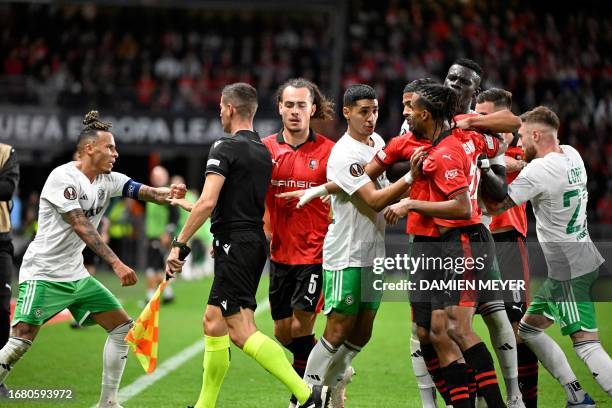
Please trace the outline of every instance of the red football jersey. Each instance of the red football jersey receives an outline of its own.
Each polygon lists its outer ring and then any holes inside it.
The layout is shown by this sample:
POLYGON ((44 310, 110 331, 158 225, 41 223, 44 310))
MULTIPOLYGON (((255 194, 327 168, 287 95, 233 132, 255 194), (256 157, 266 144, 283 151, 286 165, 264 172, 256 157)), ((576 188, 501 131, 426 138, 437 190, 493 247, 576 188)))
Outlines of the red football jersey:
POLYGON ((477 194, 480 175, 477 166, 477 160, 480 150, 475 146, 473 132, 465 131, 455 128, 448 133, 440 137, 434 144, 423 164, 423 171, 429 181, 430 193, 429 201, 439 202, 451 199, 458 194, 468 191, 472 207, 472 214, 470 220, 448 220, 434 217, 434 221, 437 225, 454 228, 471 225, 480 223, 482 213, 477 201, 477 194))
MULTIPOLYGON (((484 153, 489 158, 493 158, 499 154, 500 144, 500 140, 495 137, 474 131, 463 131, 469 133, 474 142, 475 146, 480 153, 484 153)), ((455 116, 454 119, 456 122, 469 117, 480 116, 478 113, 468 113, 466 114, 460 114, 455 116)))
MULTIPOLYGON (((416 138, 411 132, 407 132, 390 140, 388 144, 373 157, 377 163, 386 168, 398 161, 409 161, 416 148, 426 145, 428 151, 431 146, 430 140, 423 138, 416 138)), ((410 212, 407 219, 406 228, 406 233, 417 235, 435 237, 439 236, 438 230, 432 218, 424 216, 415 212, 410 212)), ((414 181, 411 187, 409 196, 411 199, 429 201, 429 186, 428 181, 422 178, 414 181)))
POLYGON ((329 205, 318 199, 313 200, 301 209, 296 209, 296 201, 274 197, 279 193, 303 189, 327 183, 326 172, 327 162, 334 143, 325 137, 311 131, 308 140, 295 148, 285 142, 281 132, 262 139, 271 154, 273 165, 271 184, 266 197, 266 205, 270 216, 271 242, 271 259, 276 262, 291 265, 322 263, 322 251, 324 238, 331 220, 329 205))
MULTIPOLYGON (((490 227, 491 232, 494 232, 499 229, 503 228, 512 227, 526 238, 527 228, 526 203, 525 202, 506 211, 498 215, 492 217, 492 221, 490 227)), ((524 160, 524 152, 521 147, 509 146, 505 154, 506 156, 511 157, 517 160, 524 160)), ((508 185, 519 175, 520 171, 514 171, 516 172, 507 173, 506 176, 508 185)))

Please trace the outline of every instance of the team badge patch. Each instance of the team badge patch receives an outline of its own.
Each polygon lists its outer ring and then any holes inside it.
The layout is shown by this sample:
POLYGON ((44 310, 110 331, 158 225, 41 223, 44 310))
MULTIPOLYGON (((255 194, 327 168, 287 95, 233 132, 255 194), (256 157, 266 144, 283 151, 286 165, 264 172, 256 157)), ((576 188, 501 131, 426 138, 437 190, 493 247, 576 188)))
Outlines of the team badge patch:
POLYGON ((308 165, 311 170, 316 170, 314 169, 318 168, 318 160, 314 159, 310 159, 308 165))
POLYGON ((75 189, 72 187, 67 187, 64 191, 64 197, 69 200, 74 200, 77 198, 77 194, 75 189))
POLYGON ((456 169, 450 169, 445 172, 445 177, 447 180, 451 180, 455 178, 458 174, 458 170, 456 169))
POLYGON ((364 174, 364 169, 362 165, 358 163, 352 163, 349 170, 351 175, 354 177, 358 177, 364 174))
POLYGON ((103 200, 105 197, 105 191, 103 189, 99 189, 97 193, 97 195, 99 200, 103 200))

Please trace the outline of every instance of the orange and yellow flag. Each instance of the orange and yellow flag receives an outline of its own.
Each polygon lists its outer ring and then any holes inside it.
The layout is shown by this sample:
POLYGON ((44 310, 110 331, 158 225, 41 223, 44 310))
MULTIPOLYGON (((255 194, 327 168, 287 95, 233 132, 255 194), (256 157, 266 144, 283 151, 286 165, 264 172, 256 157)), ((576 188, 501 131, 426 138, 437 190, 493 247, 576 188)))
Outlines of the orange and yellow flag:
POLYGON ((125 339, 148 375, 156 369, 158 351, 158 339, 159 317, 160 300, 161 294, 169 282, 165 279, 157 289, 154 295, 136 320, 134 325, 129 331, 125 339))

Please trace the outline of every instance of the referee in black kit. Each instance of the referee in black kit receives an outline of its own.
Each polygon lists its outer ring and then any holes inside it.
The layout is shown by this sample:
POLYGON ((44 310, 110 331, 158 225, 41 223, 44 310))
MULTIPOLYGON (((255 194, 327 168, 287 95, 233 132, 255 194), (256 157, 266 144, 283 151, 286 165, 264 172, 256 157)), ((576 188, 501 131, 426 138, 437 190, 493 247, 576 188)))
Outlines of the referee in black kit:
POLYGON ((216 141, 211 148, 206 165, 206 178, 201 196, 193 206, 183 200, 173 201, 191 212, 182 230, 174 240, 165 271, 171 275, 181 271, 184 262, 178 259, 179 251, 212 214, 211 228, 214 238, 215 274, 204 317, 205 348, 204 359, 203 385, 195 408, 214 407, 225 375, 229 367, 230 357, 229 352, 230 340, 269 372, 285 384, 297 398, 301 407, 316 408, 325 406, 328 400, 327 387, 309 387, 299 376, 286 358, 283 349, 273 340, 256 329, 254 318, 256 303, 255 295, 266 259, 268 250, 263 228, 264 202, 272 171, 271 156, 259 136, 253 129, 253 120, 257 107, 257 91, 247 83, 233 83, 223 89, 220 104, 220 114, 223 130, 232 136, 225 136, 216 141))

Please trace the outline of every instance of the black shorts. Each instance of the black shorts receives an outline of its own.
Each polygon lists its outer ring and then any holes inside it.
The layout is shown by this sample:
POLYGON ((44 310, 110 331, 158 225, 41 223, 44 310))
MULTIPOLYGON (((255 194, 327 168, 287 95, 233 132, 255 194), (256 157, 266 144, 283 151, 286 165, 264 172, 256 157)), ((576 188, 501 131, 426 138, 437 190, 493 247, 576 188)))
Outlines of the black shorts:
POLYGON ((165 269, 165 265, 166 249, 162 245, 159 239, 148 239, 147 246, 147 250, 146 271, 148 275, 157 273, 161 273, 165 269))
POLYGON ((97 255, 88 247, 85 247, 82 253, 84 265, 93 265, 96 263, 96 259, 97 255))
POLYGON ((444 281, 449 285, 444 291, 444 300, 445 306, 477 307, 480 302, 488 302, 499 300, 501 295, 498 290, 483 290, 486 281, 493 280, 499 280, 499 272, 495 264, 495 246, 489 230, 482 224, 478 224, 452 229, 441 236, 443 258, 445 262, 444 281))
POLYGON ((255 296, 267 257, 268 245, 263 230, 259 231, 235 231, 228 233, 215 235, 213 240, 214 258, 214 278, 208 300, 209 305, 217 306, 221 308, 222 315, 226 317, 239 313, 241 308, 249 308, 255 311, 257 304, 255 296))
MULTIPOLYGON (((418 264, 422 267, 417 268, 410 277, 410 281, 416 284, 415 290, 410 290, 410 298, 412 313, 412 320, 419 326, 429 329, 431 325, 431 318, 432 310, 444 309, 444 300, 442 291, 430 289, 432 283, 443 281, 443 272, 439 269, 435 268, 433 264, 429 265, 418 264), (420 288, 428 288, 423 290, 420 288)), ((415 235, 412 241, 410 253, 410 257, 421 257, 423 260, 429 258, 434 259, 440 256, 440 241, 438 237, 421 236, 415 235)))
POLYGON ((272 318, 276 320, 284 319, 292 316, 294 309, 310 312, 316 312, 321 295, 322 287, 322 264, 289 265, 278 263, 271 261, 270 276, 269 298, 272 318))
POLYGON ((496 243, 496 252, 502 278, 505 280, 524 280, 526 290, 522 291, 518 290, 508 291, 503 294, 506 309, 510 322, 519 322, 526 311, 528 297, 529 277, 529 262, 528 251, 525 242, 525 237, 516 230, 513 230, 492 235, 496 243))

